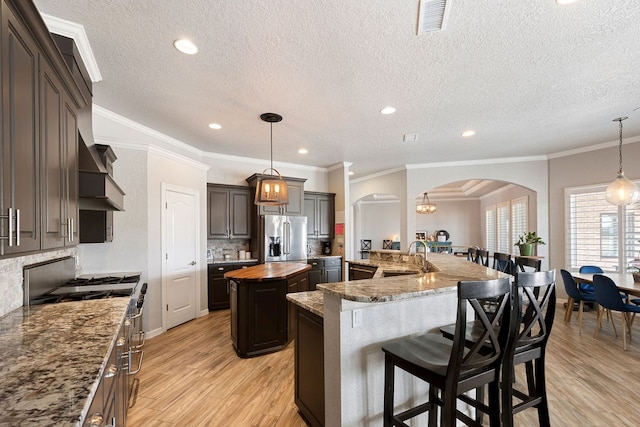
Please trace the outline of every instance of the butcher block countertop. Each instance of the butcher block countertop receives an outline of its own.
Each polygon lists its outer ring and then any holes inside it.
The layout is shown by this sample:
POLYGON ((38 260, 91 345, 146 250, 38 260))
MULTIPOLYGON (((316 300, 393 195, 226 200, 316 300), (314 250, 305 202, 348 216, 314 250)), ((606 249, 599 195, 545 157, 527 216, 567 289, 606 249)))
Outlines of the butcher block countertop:
POLYGON ((285 279, 294 275, 310 270, 311 266, 306 263, 298 262, 272 262, 236 270, 225 273, 223 277, 230 279, 261 282, 262 281, 285 279))

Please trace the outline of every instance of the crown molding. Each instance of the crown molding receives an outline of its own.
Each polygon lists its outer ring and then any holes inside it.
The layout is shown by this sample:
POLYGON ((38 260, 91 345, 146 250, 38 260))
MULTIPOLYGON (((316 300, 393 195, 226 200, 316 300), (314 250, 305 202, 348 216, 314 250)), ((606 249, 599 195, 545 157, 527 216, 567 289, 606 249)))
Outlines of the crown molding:
POLYGON ((91 79, 95 83, 103 80, 97 63, 84 28, 82 25, 69 21, 64 20, 47 14, 41 14, 41 15, 49 30, 49 32, 73 39, 91 79))

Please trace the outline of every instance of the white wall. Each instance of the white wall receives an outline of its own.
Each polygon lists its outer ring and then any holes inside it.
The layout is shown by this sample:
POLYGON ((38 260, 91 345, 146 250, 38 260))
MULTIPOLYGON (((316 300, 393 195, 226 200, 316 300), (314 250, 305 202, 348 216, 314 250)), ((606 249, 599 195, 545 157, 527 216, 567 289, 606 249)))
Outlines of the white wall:
MULTIPOLYGON (((369 202, 361 202, 360 207, 361 213, 360 217, 361 233, 361 239, 366 239, 371 240, 371 249, 383 249, 382 244, 385 239, 393 240, 394 236, 400 236, 400 203, 397 199, 393 201, 369 202)), ((356 247, 359 251, 360 246, 356 247)))
MULTIPOLYGON (((352 184, 350 194, 350 202, 353 206, 358 200, 365 196, 376 192, 394 194, 400 198, 400 213, 401 241, 411 241, 415 236, 416 229, 415 198, 430 188, 434 188, 455 181, 473 179, 490 179, 509 182, 525 187, 536 193, 537 201, 535 218, 539 235, 549 236, 548 197, 549 192, 548 175, 548 163, 546 158, 535 159, 503 159, 495 161, 462 162, 436 165, 414 165, 409 169, 364 179, 358 180, 352 184)), ((546 246, 542 246, 539 250, 539 255, 548 257, 548 250, 546 246)), ((548 260, 544 259, 543 268, 547 268, 548 260)))

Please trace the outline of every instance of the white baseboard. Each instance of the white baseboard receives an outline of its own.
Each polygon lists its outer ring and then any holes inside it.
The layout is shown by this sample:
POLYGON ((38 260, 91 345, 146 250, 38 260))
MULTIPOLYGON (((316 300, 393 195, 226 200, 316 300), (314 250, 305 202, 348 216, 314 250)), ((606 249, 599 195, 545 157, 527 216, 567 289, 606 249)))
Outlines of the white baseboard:
POLYGON ((152 338, 156 336, 160 335, 166 331, 162 328, 156 328, 158 329, 153 329, 155 330, 145 332, 145 337, 148 339, 152 338))

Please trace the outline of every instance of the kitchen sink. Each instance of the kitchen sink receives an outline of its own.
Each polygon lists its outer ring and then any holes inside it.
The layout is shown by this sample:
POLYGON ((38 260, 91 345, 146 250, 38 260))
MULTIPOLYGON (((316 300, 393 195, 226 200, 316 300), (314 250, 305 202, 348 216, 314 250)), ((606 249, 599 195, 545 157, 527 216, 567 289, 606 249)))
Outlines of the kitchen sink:
POLYGON ((417 270, 394 270, 388 269, 390 270, 384 270, 382 274, 382 277, 403 276, 406 275, 414 275, 421 274, 421 272, 417 270))

